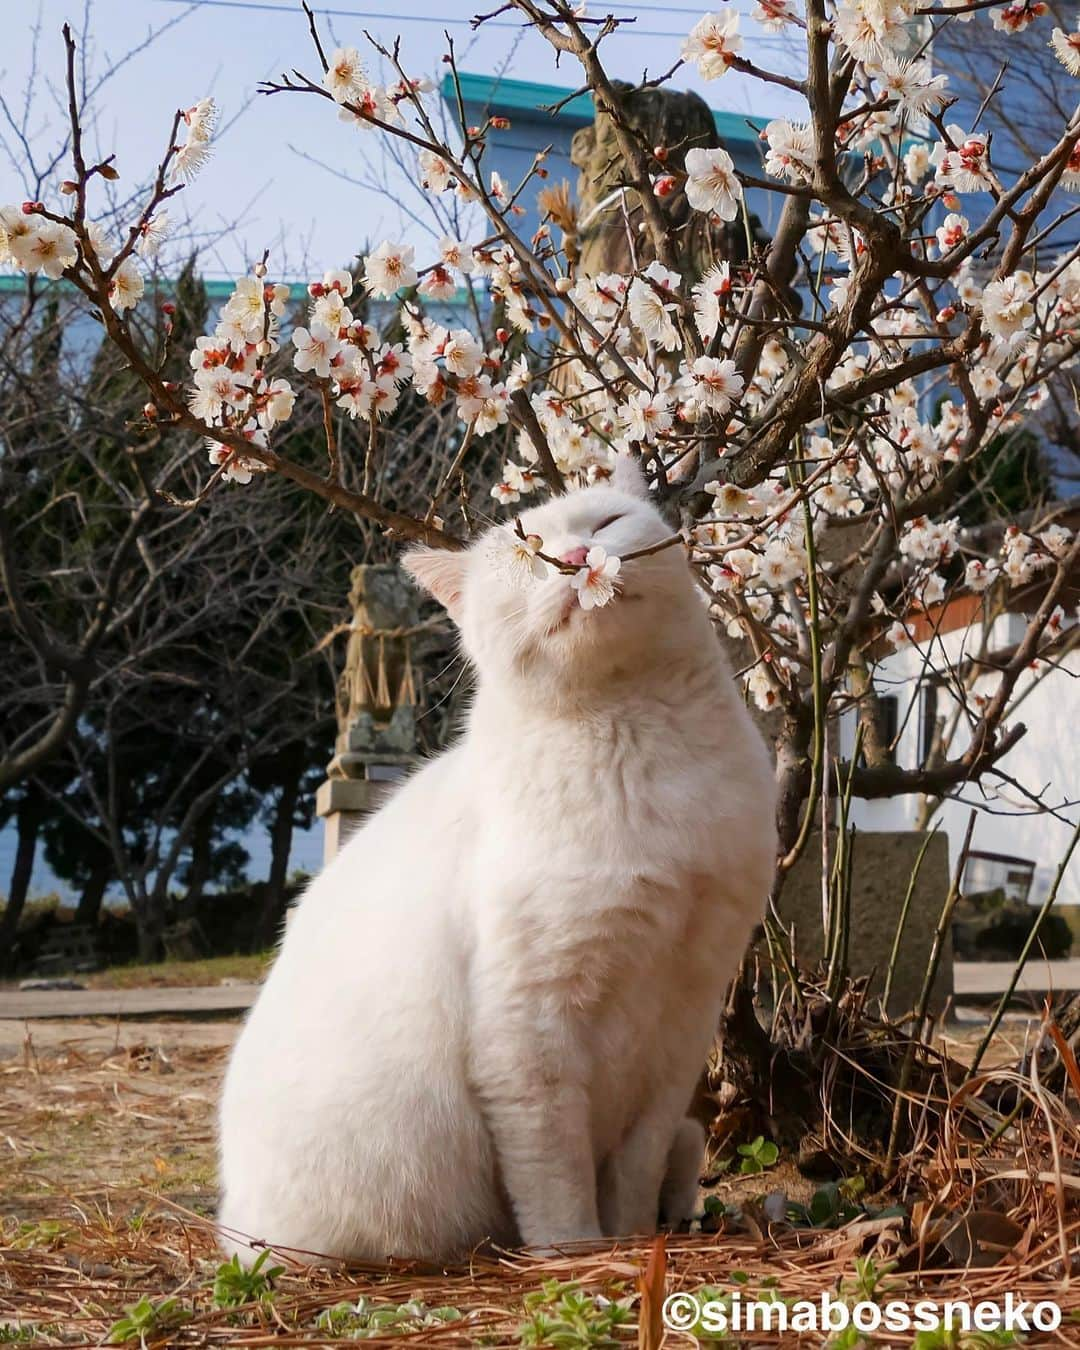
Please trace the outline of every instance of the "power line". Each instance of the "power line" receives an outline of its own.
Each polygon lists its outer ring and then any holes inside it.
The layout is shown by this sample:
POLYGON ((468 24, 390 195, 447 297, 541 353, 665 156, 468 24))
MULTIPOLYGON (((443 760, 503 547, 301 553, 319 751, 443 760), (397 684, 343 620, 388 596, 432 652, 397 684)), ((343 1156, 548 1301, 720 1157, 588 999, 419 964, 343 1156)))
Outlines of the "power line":
MULTIPOLYGON (((388 14, 372 11, 325 7, 312 5, 313 12, 318 16, 390 21, 397 23, 435 24, 443 28, 455 26, 472 28, 472 21, 468 19, 405 13, 388 14)), ((294 7, 267 3, 263 0, 158 0, 162 3, 183 4, 194 7, 224 8, 275 13, 295 16, 294 7)), ((619 35, 653 38, 683 39, 686 35, 686 31, 654 30, 641 29, 634 27, 619 27, 615 32, 619 35)), ((524 24, 510 20, 492 19, 485 22, 481 27, 522 30, 524 24)), ((647 13, 683 13, 700 15, 702 10, 686 8, 674 9, 665 7, 643 10, 647 13)), ((755 43, 762 45, 783 45, 784 38, 754 37, 755 43)), ((634 9, 630 4, 609 4, 609 8, 634 9)))

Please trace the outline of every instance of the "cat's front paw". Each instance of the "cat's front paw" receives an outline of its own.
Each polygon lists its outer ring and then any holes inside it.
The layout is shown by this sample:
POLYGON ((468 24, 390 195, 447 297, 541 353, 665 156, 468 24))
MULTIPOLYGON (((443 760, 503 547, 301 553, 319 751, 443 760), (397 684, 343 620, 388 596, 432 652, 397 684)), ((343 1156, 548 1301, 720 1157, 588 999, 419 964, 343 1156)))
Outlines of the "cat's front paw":
POLYGON ((524 1243, 525 1250, 530 1254, 545 1259, 549 1259, 581 1250, 582 1246, 604 1243, 606 1239, 598 1225, 588 1225, 554 1235, 549 1234, 544 1238, 524 1243))

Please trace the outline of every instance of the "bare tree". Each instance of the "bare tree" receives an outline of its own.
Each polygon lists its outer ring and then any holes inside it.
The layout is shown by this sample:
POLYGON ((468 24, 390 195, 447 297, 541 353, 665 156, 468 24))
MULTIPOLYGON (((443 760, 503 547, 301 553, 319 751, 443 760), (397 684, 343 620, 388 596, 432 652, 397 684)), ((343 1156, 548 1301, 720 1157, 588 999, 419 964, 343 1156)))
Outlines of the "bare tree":
MULTIPOLYGON (((764 129, 761 173, 738 172, 722 145, 656 143, 639 107, 668 77, 627 88, 610 78, 603 43, 623 20, 583 17, 562 0, 512 0, 511 8, 579 71, 617 165, 617 181, 601 204, 623 240, 619 272, 588 271, 576 211, 566 194, 545 195, 546 222, 533 240, 518 235, 518 199, 546 172, 542 151, 518 185, 486 173, 484 151, 504 128, 498 116, 450 137, 397 46, 377 49, 396 82, 373 85, 352 47, 327 52, 309 11, 317 69, 267 85, 268 95, 312 98, 416 153, 426 189, 467 199, 483 222, 481 239, 441 243, 418 267, 412 247, 385 241, 366 255, 361 280, 366 295, 395 303, 391 333, 364 322, 356 277, 333 269, 311 286, 311 318, 284 337, 286 295, 260 259, 193 354, 194 388, 178 389, 132 321, 142 286, 135 244, 210 151, 215 109, 209 99, 175 114, 155 179, 125 234, 104 247, 93 226, 92 201, 107 165, 84 150, 75 39, 66 32, 73 170, 63 202, 6 209, 7 250, 28 271, 51 262, 100 315, 105 334, 146 388, 148 425, 207 439, 212 468, 199 499, 271 471, 391 537, 455 549, 488 523, 475 504, 487 486, 485 449, 513 429, 517 447, 490 492, 499 503, 609 472, 618 452, 640 457, 673 530, 657 547, 684 546, 721 627, 744 638, 752 653, 742 673, 749 697, 776 715, 780 839, 777 894, 832 792, 827 726, 848 710, 860 721, 860 754, 840 771, 849 792, 868 799, 915 793, 935 799, 992 776, 1025 730, 1012 716, 1030 663, 1060 658, 1080 544, 1051 505, 1004 513, 999 535, 963 522, 967 502, 995 505, 1003 445, 1014 444, 1077 358, 1080 254, 1065 193, 1080 187, 1080 111, 1070 96, 1014 162, 999 162, 987 131, 950 121, 947 81, 922 58, 966 15, 934 5, 888 12, 809 0, 804 18, 784 4, 768 11, 805 49, 801 74, 768 70, 740 55, 736 15, 703 17, 682 53, 709 79, 732 69, 805 100, 806 123, 774 119, 764 129), (885 753, 873 670, 883 654, 914 638, 931 653, 944 606, 960 594, 989 609, 1003 593, 1037 582, 1024 635, 976 699, 956 671, 942 670, 962 710, 966 735, 921 766, 899 767, 885 753), (286 430, 298 392, 281 373, 289 372, 323 409, 323 466, 290 451, 286 430), (747 189, 773 193, 782 203, 773 239, 757 238, 747 215, 747 189), (467 297, 469 320, 448 331, 437 306, 455 290, 467 297), (725 227, 743 221, 741 249, 725 227)), ((1047 40, 1025 9, 1008 39, 1019 53, 1047 40)), ((1058 29, 1054 46, 1071 79, 1079 40, 1058 29)))

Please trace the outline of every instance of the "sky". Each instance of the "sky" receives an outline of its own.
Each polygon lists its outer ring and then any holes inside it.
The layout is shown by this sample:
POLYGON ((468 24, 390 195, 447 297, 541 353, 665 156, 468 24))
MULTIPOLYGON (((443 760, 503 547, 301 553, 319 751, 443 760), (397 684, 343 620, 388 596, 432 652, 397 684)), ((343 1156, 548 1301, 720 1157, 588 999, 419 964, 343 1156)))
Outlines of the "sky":
MULTIPOLYGON (((300 94, 258 95, 257 84, 295 67, 316 78, 319 68, 299 3, 286 0, 10 0, 0 63, 0 95, 17 122, 30 88, 29 142, 44 155, 63 132, 61 24, 86 32, 90 72, 97 79, 154 33, 158 35, 107 78, 96 98, 96 138, 104 154, 114 150, 124 184, 146 179, 163 151, 174 111, 211 93, 220 104, 222 129, 214 158, 182 196, 198 228, 215 237, 203 263, 206 276, 231 277, 270 246, 279 274, 293 278, 347 262, 361 240, 392 238, 415 243, 418 226, 398 204, 417 205, 416 190, 392 164, 388 169, 380 136, 341 124, 327 100, 300 94)), ((400 36, 403 65, 412 73, 440 79, 447 30, 455 43, 459 69, 572 87, 577 66, 566 57, 559 71, 548 43, 505 14, 473 34, 468 21, 484 5, 474 0, 330 0, 315 9, 326 44, 366 47, 365 30, 388 46, 400 36)), ((602 50, 611 75, 631 80, 664 72, 677 62, 681 41, 705 8, 663 5, 659 0, 604 5, 592 0, 589 12, 636 20, 605 41, 602 50)), ((714 108, 762 115, 763 98, 770 114, 799 111, 795 96, 732 72, 706 85, 692 67, 677 72, 672 87, 697 89, 714 108)), ((790 70, 791 40, 770 35, 744 17, 745 55, 761 64, 790 70)), ((0 152, 0 201, 22 200, 27 195, 21 171, 26 160, 9 123, 0 130, 16 157, 0 152)), ((735 0, 747 12, 751 0, 735 0)))
MULTIPOLYGON (((386 157, 379 136, 344 125, 326 100, 296 94, 258 95, 257 84, 295 66, 317 79, 318 65, 300 5, 289 0, 39 0, 5 0, 4 42, 0 62, 0 202, 22 201, 27 195, 24 139, 38 161, 46 161, 66 130, 61 26, 67 20, 85 44, 90 85, 99 81, 89 148, 116 155, 121 187, 148 181, 164 149, 174 112, 209 94, 221 105, 221 129, 214 158, 182 196, 195 227, 212 241, 202 256, 202 272, 209 278, 233 278, 271 247, 275 274, 292 280, 347 263, 361 242, 389 238, 416 243, 419 227, 406 208, 418 206, 417 190, 386 157)), ((314 6, 326 44, 366 47, 365 29, 386 46, 400 36, 402 62, 411 74, 441 79, 447 30, 454 41, 459 69, 571 87, 578 81, 577 67, 567 59, 558 70, 548 43, 505 15, 473 34, 468 24, 482 0, 329 0, 314 6)), ((666 71, 677 62, 682 41, 705 7, 592 2, 589 12, 637 20, 607 40, 602 49, 610 75, 632 81, 666 71)), ((800 112, 792 96, 729 71, 722 80, 703 83, 692 68, 678 71, 671 86, 697 89, 713 108, 756 115, 800 112)), ((759 64, 790 71, 794 58, 787 40, 772 38, 746 17, 744 54, 759 64)), ((321 856, 321 827, 297 834, 291 866, 315 869, 321 856)), ((15 850, 13 830, 0 831, 0 894, 6 886, 15 850)), ((269 862, 264 838, 244 840, 252 854, 251 876, 264 876, 269 862)), ((56 885, 39 854, 31 891, 41 893, 56 885)), ((751 0, 733 0, 747 14, 751 0)))

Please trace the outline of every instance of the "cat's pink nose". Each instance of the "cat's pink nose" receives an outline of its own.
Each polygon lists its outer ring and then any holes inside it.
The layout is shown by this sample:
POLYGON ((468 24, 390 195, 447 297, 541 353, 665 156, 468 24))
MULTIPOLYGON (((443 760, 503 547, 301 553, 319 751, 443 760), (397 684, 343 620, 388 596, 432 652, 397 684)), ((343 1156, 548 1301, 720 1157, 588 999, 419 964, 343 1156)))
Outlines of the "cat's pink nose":
POLYGON ((579 546, 560 555, 560 561, 568 565, 578 567, 585 566, 589 549, 585 546, 579 546))

